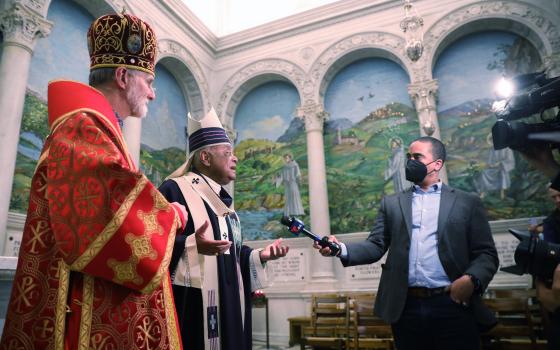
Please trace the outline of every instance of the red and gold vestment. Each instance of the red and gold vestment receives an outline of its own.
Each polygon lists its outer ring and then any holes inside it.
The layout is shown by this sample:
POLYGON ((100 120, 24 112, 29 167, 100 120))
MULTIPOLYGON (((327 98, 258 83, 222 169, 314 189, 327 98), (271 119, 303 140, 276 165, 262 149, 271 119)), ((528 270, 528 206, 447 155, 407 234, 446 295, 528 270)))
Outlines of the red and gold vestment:
POLYGON ((185 219, 135 167, 129 155, 114 113, 106 98, 97 90, 78 82, 56 81, 49 84, 49 126, 51 131, 45 142, 32 182, 29 204, 17 268, 0 349, 105 349, 109 350, 130 349, 181 349, 181 344, 168 271, 176 231, 182 228, 185 219))

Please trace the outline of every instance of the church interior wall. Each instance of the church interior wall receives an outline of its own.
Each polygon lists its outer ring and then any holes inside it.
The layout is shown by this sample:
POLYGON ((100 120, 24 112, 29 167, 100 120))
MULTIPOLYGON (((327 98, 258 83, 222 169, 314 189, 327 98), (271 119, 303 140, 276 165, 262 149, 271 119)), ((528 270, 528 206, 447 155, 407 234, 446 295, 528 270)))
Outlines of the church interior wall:
MULTIPOLYGON (((262 232, 280 232, 282 228, 278 222, 286 196, 278 176, 285 164, 284 154, 290 153, 302 176, 298 184, 305 213, 299 216, 309 223, 309 174, 304 121, 298 117, 298 110, 307 100, 318 104, 332 115, 323 132, 333 233, 342 233, 345 241, 363 240, 367 235, 380 195, 394 192, 395 182, 364 180, 364 174, 381 179, 395 148, 404 146, 421 132, 418 102, 407 87, 437 80, 435 111, 443 139, 450 147, 448 167, 449 184, 479 194, 489 210, 502 265, 512 264, 516 241, 508 236, 507 227, 526 228, 527 218, 544 216, 550 208, 544 196, 545 178, 528 168, 521 158, 514 154, 515 167, 503 196, 499 189, 480 190, 476 182, 483 174, 490 179, 506 175, 483 171, 490 168, 489 154, 491 149, 486 140, 493 118, 487 108, 494 96, 487 88, 484 96, 470 95, 460 86, 489 86, 491 80, 506 71, 504 63, 515 65, 517 73, 545 68, 548 61, 557 62, 560 46, 557 24, 560 20, 560 1, 523 1, 423 0, 414 3, 425 22, 425 51, 420 61, 412 62, 404 55, 404 40, 399 24, 403 14, 402 2, 393 0, 376 2, 357 0, 336 4, 217 39, 198 23, 187 23, 176 16, 190 11, 177 9, 169 2, 136 2, 132 6, 122 0, 53 0, 43 9, 48 20, 55 23, 50 35, 37 41, 31 64, 14 180, 8 230, 8 251, 17 255, 31 174, 47 130, 41 127, 46 121, 46 87, 49 80, 60 76, 87 83, 88 60, 85 33, 94 16, 122 9, 146 19, 154 25, 160 42, 156 81, 157 99, 150 106, 150 115, 142 124, 140 159, 144 171, 157 183, 184 161, 186 115, 189 111, 199 116, 212 105, 216 108, 225 126, 238 135, 239 159, 252 165, 244 168, 240 165, 235 190, 237 208, 258 213, 269 206, 265 221, 254 216, 241 219, 253 233, 246 238, 252 247, 263 247, 272 237, 262 232), (370 117, 371 124, 355 130, 339 120, 344 117, 336 108, 337 103, 353 117, 362 116, 354 124, 370 117), (259 139, 257 125, 274 126, 277 136, 259 139), (265 196, 256 201, 255 187, 251 184, 257 174, 265 196), (396 101, 382 100, 381 106, 373 103, 382 93, 394 94, 396 101), (359 187, 357 192, 372 195, 349 196, 346 184, 359 187), (467 56, 469 51, 482 52, 483 47, 493 50, 492 55, 467 56), (521 174, 528 174, 535 186, 526 186, 521 174), (332 212, 337 206, 348 211, 342 222, 339 211, 332 212), (539 57, 539 62, 525 62, 522 57, 539 57), (370 141, 372 148, 365 156, 361 154, 370 141), (350 71, 349 87, 341 83, 350 71), (344 174, 350 164, 357 173, 344 174), (450 110, 468 104, 454 115, 450 110), (484 111, 475 101, 485 100, 484 111), (469 98, 453 104, 463 94, 469 98), (466 67, 473 68, 473 74, 465 74, 466 67), (399 109, 391 108, 391 102, 399 103, 399 109), (339 9, 339 13, 326 13, 330 9, 339 9), (478 123, 469 121, 475 113, 478 123), (378 132, 374 139, 367 133, 378 132), (522 49, 529 54, 519 57, 522 49), (343 150, 348 158, 339 156, 343 150), (162 144, 149 139, 169 142, 162 144)), ((288 317, 309 315, 309 296, 315 291, 375 291, 380 272, 380 263, 347 269, 334 262, 332 279, 327 282, 313 280, 315 252, 307 238, 291 238, 289 242, 291 249, 288 259, 268 263, 274 282, 266 292, 269 298, 271 339, 274 344, 287 344, 288 317)), ((13 260, 0 262, 0 306, 9 294, 13 260)), ((492 283, 492 287, 528 286, 528 278, 498 273, 492 283)), ((255 337, 264 340, 264 312, 256 308, 253 323, 255 337)))

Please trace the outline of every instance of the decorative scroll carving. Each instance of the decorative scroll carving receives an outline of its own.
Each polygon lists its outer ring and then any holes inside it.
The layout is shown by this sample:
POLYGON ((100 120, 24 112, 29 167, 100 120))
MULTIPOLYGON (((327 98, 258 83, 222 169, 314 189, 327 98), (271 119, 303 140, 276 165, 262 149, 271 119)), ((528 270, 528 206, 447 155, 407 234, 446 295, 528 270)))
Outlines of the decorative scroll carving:
POLYGON ((49 36, 53 23, 43 18, 27 7, 19 3, 15 3, 9 9, 0 15, 0 29, 2 30, 5 43, 15 43, 25 48, 32 53, 37 37, 44 37, 49 36))
POLYGON ((415 104, 416 110, 419 113, 426 110, 431 111, 435 111, 436 107, 435 103, 436 99, 436 95, 438 90, 438 85, 436 80, 431 80, 427 81, 423 81, 416 83, 408 85, 408 92, 415 104))
POLYGON ((353 51, 364 48, 373 48, 387 51, 397 57, 404 58, 405 56, 404 52, 405 42, 403 38, 389 33, 374 32, 370 33, 362 33, 350 36, 330 46, 314 63, 312 67, 308 78, 305 82, 303 91, 305 100, 319 100, 319 91, 321 83, 330 67, 340 58, 353 51))
POLYGON ((305 73, 300 67, 293 63, 282 59, 267 59, 260 61, 254 62, 241 69, 231 76, 224 85, 221 91, 219 101, 216 109, 219 116, 226 120, 228 125, 232 118, 231 111, 235 110, 235 106, 230 106, 230 104, 236 104, 239 102, 231 99, 242 85, 251 79, 260 75, 269 74, 276 74, 285 77, 293 83, 299 94, 301 99, 303 89, 303 84, 305 80, 305 73))
POLYGON ((441 41, 443 37, 462 24, 481 18, 505 18, 523 23, 530 23, 532 27, 539 28, 538 36, 544 36, 543 41, 551 47, 553 53, 560 51, 560 35, 557 24, 549 19, 548 15, 542 10, 527 3, 516 2, 512 1, 485 1, 463 7, 444 16, 441 20, 434 24, 424 36, 426 53, 430 53, 427 56, 433 57, 435 48, 441 41))
POLYGON ((158 42, 158 49, 159 53, 158 58, 160 60, 166 57, 174 57, 181 61, 188 70, 190 74, 183 74, 175 77, 183 87, 186 92, 189 103, 190 112, 194 116, 203 116, 205 112, 211 108, 208 102, 208 83, 200 66, 190 52, 180 44, 172 40, 165 39, 158 42))
POLYGON ((317 131, 322 131, 324 126, 325 121, 328 120, 329 113, 324 110, 323 106, 312 101, 307 101, 305 104, 297 109, 297 117, 298 117, 304 120, 306 132, 317 131))

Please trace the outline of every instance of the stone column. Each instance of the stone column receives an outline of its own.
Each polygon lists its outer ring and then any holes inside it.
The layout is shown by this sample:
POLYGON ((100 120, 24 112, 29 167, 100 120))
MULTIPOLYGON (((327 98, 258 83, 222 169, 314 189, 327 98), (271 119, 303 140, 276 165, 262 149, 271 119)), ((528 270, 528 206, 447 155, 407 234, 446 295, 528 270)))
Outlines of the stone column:
POLYGON ((0 28, 3 33, 3 49, 0 61, 0 113, 2 120, 2 126, 0 130, 0 143, 2 147, 0 154, 0 190, 0 197, 0 253, 4 253, 8 212, 18 146, 23 109, 30 62, 34 46, 38 37, 44 37, 49 34, 52 24, 35 12, 20 3, 16 3, 0 14, 0 28))
MULTIPOLYGON (((438 85, 436 80, 426 80, 410 84, 408 87, 408 92, 415 105, 419 120, 420 134, 422 136, 431 136, 440 140, 441 140, 440 130, 436 110, 436 96, 438 89, 438 85)), ((440 172, 440 178, 444 183, 448 183, 446 168, 444 166, 440 172)))
POLYGON ((124 119, 123 128, 123 135, 128 148, 130 154, 137 168, 140 169, 140 158, 141 142, 142 122, 142 118, 132 117, 130 116, 124 119))
MULTIPOLYGON (((327 186, 324 148, 323 131, 324 123, 329 114, 318 104, 312 102, 306 104, 298 109, 297 115, 304 120, 307 138, 308 171, 309 193, 310 219, 311 231, 320 236, 330 235, 330 223, 327 186)), ((314 251, 311 258, 312 268, 312 278, 313 282, 334 282, 334 268, 333 261, 337 259, 326 259, 314 251)))

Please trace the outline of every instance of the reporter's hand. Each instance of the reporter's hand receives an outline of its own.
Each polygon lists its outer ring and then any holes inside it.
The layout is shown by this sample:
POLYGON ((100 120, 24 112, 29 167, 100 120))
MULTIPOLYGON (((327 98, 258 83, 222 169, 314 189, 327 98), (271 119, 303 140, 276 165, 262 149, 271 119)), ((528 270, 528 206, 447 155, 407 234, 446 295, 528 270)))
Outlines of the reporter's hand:
MULTIPOLYGON (((200 228, 195 231, 195 236, 197 245, 197 249, 199 254, 208 255, 217 255, 221 254, 225 252, 230 248, 231 244, 230 240, 221 240, 207 239, 204 232, 208 229, 209 225, 208 221, 205 222, 200 228)), ((209 236, 213 236, 211 231, 209 236)))
POLYGON ((457 279, 450 285, 449 289, 450 297, 455 303, 460 304, 464 306, 468 306, 469 301, 474 291, 475 287, 469 275, 464 275, 457 279))
POLYGON ((260 259, 262 263, 266 263, 267 261, 279 259, 280 258, 286 256, 289 250, 289 246, 282 246, 282 238, 276 240, 272 243, 265 247, 259 254, 260 259))
MULTIPOLYGON (((326 257, 331 257, 331 251, 329 247, 323 247, 319 245, 315 240, 313 246, 316 249, 318 249, 320 254, 326 257)), ((329 242, 332 242, 339 243, 337 239, 334 235, 330 235, 328 238, 329 242)))

